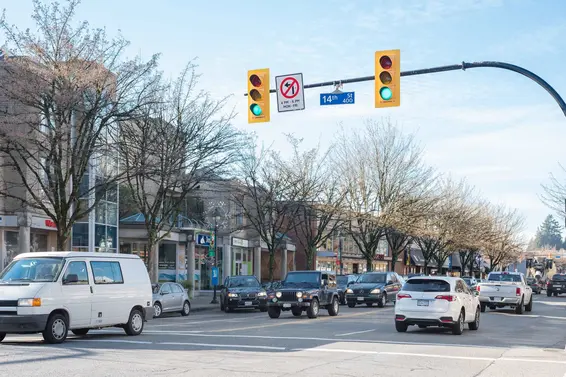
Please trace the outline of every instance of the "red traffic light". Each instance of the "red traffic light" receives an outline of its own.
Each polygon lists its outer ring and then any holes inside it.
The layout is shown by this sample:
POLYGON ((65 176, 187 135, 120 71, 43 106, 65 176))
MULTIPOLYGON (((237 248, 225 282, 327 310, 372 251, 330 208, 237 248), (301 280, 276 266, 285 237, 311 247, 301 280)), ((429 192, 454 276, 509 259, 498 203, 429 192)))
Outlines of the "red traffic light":
POLYGON ((249 79, 253 86, 258 87, 260 87, 262 84, 262 82, 258 75, 254 74, 252 75, 251 75, 249 79))
POLYGON ((385 55, 381 57, 379 61, 382 68, 385 69, 390 69, 392 66, 392 61, 390 57, 386 55, 385 55))

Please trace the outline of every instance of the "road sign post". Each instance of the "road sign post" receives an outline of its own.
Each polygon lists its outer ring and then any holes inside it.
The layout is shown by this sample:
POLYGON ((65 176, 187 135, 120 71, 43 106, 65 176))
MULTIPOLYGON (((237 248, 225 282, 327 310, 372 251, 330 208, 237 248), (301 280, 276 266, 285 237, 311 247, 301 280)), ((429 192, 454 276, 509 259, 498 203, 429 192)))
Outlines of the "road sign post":
POLYGON ((216 286, 219 284, 219 271, 218 267, 212 267, 211 272, 211 285, 216 286))
POLYGON ((303 82, 303 77, 301 72, 296 74, 284 75, 276 77, 277 102, 278 108, 278 112, 286 112, 291 111, 304 110, 305 106, 303 82))

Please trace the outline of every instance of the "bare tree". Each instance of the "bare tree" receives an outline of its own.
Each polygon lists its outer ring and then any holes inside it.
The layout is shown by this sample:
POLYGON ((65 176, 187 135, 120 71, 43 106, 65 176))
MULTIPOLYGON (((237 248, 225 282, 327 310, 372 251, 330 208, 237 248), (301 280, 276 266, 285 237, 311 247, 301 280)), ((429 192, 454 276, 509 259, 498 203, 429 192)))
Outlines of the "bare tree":
POLYGON ((333 233, 342 227, 344 223, 342 216, 342 206, 345 196, 345 192, 339 184, 340 178, 328 162, 328 152, 322 152, 319 147, 302 152, 300 148, 302 141, 290 135, 286 135, 293 149, 293 156, 286 167, 288 175, 296 177, 292 181, 298 181, 301 201, 296 203, 298 211, 295 217, 291 218, 292 228, 298 242, 306 252, 307 268, 312 270, 317 249, 323 245, 332 237, 333 233))
POLYGON ((520 233, 524 227, 524 219, 516 209, 509 209, 503 206, 498 206, 493 208, 492 213, 493 220, 492 225, 492 236, 485 248, 485 255, 490 259, 490 269, 494 270, 498 267, 511 262, 517 258, 518 254, 522 251, 525 242, 521 238, 520 233))
POLYGON ((346 187, 346 202, 349 220, 348 231, 366 259, 370 271, 380 239, 389 233, 388 239, 392 253, 392 268, 409 242, 412 229, 417 220, 426 215, 426 208, 429 204, 430 193, 435 177, 433 169, 425 166, 422 160, 422 150, 416 143, 413 135, 405 135, 389 122, 367 121, 363 131, 349 130, 343 131, 334 154, 334 160, 346 187))
POLYGON ((57 225, 57 246, 59 250, 67 249, 72 227, 76 220, 86 216, 96 205, 101 195, 94 194, 112 189, 117 177, 115 151, 108 138, 119 122, 129 119, 133 113, 153 100, 157 55, 144 63, 140 59, 122 60, 128 42, 121 37, 109 39, 103 29, 90 29, 86 21, 73 27, 78 0, 68 0, 66 6, 61 8, 57 3, 48 4, 35 0, 33 18, 37 26, 37 34, 8 24, 4 13, 0 21, 0 28, 7 37, 7 48, 13 54, 0 63, 0 97, 6 105, 0 108, 0 160, 6 171, 11 171, 0 178, 0 196, 12 200, 23 211, 34 210, 44 212, 57 225), (89 185, 86 173, 97 176, 94 185, 89 185))
MULTIPOLYGON (((551 173, 549 175, 549 182, 546 184, 541 184, 544 192, 540 197, 543 203, 548 207, 556 212, 562 219, 566 218, 566 183, 562 180, 558 178, 555 174, 551 173)), ((562 173, 566 173, 566 169, 561 163, 560 166, 562 173)))
POLYGON ((120 149, 126 183, 132 196, 132 200, 143 215, 148 236, 149 270, 153 281, 158 280, 157 247, 160 240, 166 237, 171 227, 176 226, 177 220, 187 199, 199 183, 217 180, 233 169, 244 141, 240 132, 231 125, 232 113, 222 114, 224 100, 217 101, 210 98, 207 93, 196 91, 197 77, 194 64, 188 64, 176 80, 162 85, 163 89, 154 103, 141 109, 135 119, 120 124, 120 149))
POLYGON ((263 148, 257 153, 257 147, 253 145, 243 150, 244 156, 240 164, 239 175, 241 183, 233 193, 232 199, 243 212, 252 229, 256 231, 260 239, 266 244, 269 254, 269 280, 273 281, 276 251, 282 244, 282 238, 298 223, 292 220, 299 216, 301 207, 296 204, 303 202, 304 182, 302 178, 288 169, 289 163, 279 153, 268 148, 263 148))

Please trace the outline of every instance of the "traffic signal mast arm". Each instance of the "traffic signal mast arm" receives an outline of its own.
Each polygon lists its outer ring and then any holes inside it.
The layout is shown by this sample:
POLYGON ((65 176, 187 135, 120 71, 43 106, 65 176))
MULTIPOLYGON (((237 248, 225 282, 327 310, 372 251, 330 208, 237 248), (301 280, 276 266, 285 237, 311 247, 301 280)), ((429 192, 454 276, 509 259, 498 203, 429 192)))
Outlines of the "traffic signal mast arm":
MULTIPOLYGON (((566 103, 553 87, 540 77, 534 73, 521 67, 508 63, 493 61, 485 61, 483 62, 478 62, 468 63, 464 62, 458 64, 415 70, 401 72, 399 76, 411 76, 428 74, 459 70, 464 70, 474 68, 499 68, 515 72, 527 77, 534 81, 546 90, 552 96, 566 116, 566 103)), ((362 77, 351 78, 304 85, 304 89, 323 87, 330 86, 335 86, 338 81, 344 84, 364 82, 375 80, 375 75, 362 77)), ((277 89, 271 89, 269 93, 275 93, 277 89)), ((246 92, 245 96, 249 95, 246 92)))

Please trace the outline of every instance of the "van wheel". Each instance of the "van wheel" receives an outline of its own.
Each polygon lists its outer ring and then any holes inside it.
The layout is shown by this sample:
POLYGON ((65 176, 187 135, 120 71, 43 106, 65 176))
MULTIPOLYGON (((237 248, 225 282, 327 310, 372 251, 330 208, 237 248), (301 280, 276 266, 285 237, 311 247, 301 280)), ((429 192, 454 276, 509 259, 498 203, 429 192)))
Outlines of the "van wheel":
POLYGON ((3 341, 6 335, 6 333, 0 333, 0 342, 3 341))
POLYGON ((189 301, 185 301, 183 306, 183 310, 181 312, 182 316, 188 316, 190 313, 190 309, 191 309, 189 301))
POLYGON ((157 303, 154 303, 154 318, 159 318, 162 314, 162 307, 160 303, 159 302, 155 302, 157 303))
POLYGON ((68 322, 65 316, 61 314, 54 314, 49 317, 47 322, 46 327, 42 334, 45 341, 50 344, 59 344, 65 341, 67 337, 68 333, 68 322))
POLYGON ((86 335, 89 331, 89 329, 73 329, 75 330, 71 330, 73 334, 78 336, 82 336, 86 335))
POLYGON ((141 311, 137 309, 132 309, 128 322, 124 327, 124 329, 127 335, 134 336, 140 335, 142 333, 144 326, 144 322, 143 315, 141 311))

